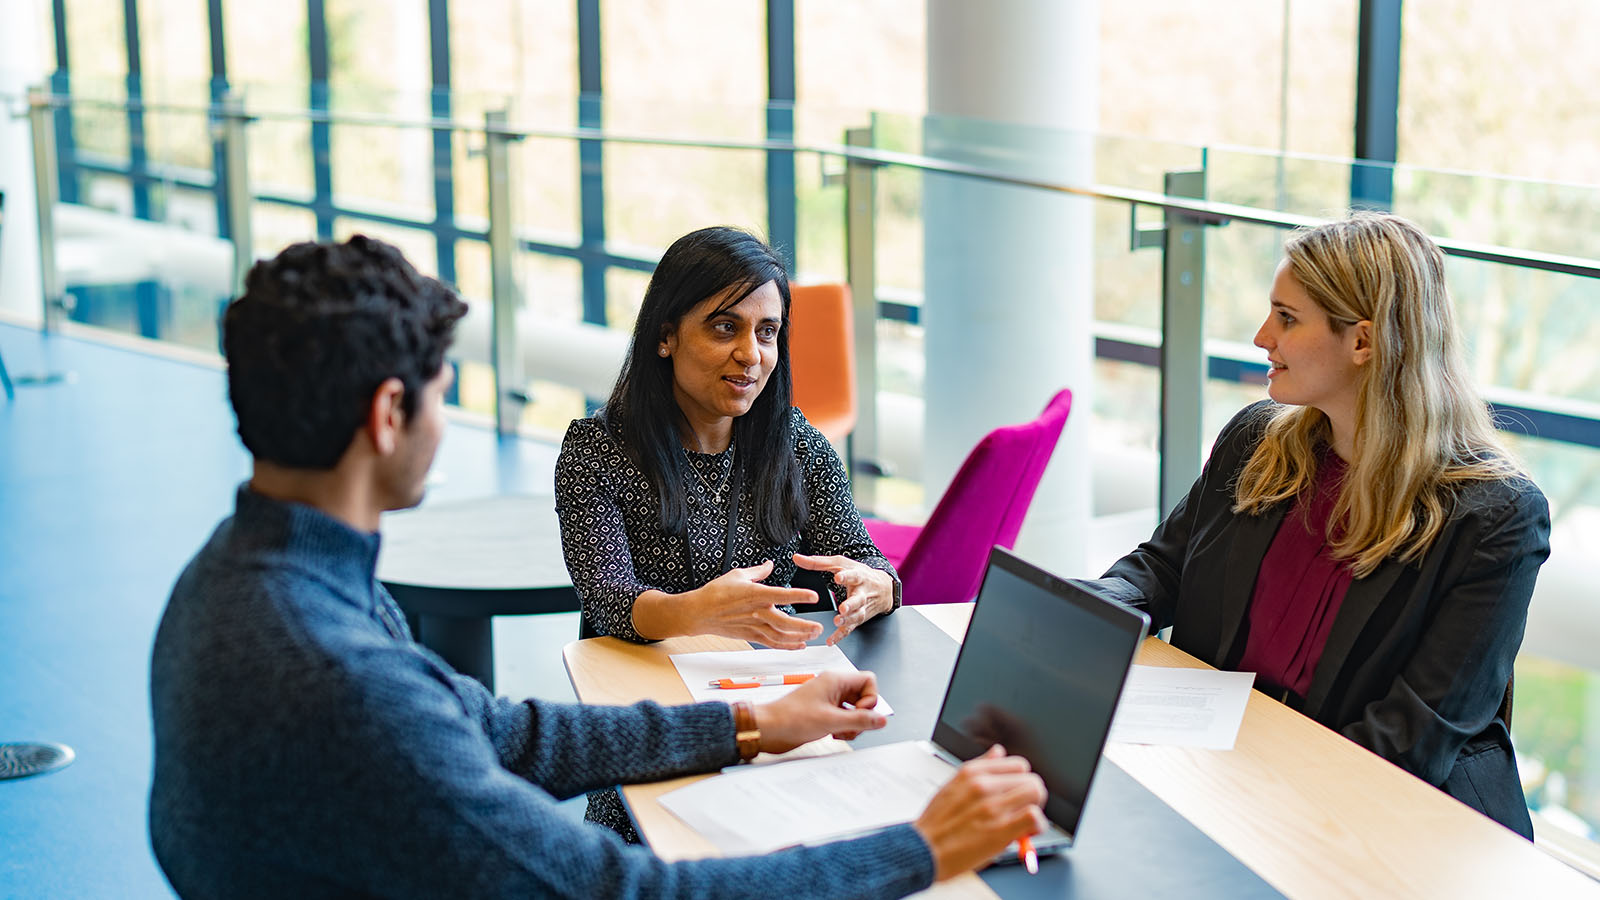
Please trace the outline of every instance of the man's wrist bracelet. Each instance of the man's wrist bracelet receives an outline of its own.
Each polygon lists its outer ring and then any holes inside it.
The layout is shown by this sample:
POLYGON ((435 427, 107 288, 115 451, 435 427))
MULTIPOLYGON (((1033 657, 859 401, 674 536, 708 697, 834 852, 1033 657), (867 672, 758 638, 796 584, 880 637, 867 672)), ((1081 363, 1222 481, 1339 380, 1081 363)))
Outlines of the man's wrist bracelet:
POLYGON ((761 737, 753 706, 749 701, 736 701, 732 705, 736 734, 736 743, 740 757, 745 761, 751 760, 760 753, 761 737))

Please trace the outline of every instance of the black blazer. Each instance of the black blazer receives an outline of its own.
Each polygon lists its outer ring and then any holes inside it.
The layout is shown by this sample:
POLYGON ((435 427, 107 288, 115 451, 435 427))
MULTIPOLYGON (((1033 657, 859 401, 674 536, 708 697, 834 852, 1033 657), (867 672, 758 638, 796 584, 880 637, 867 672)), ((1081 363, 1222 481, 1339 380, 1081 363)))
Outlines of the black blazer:
MULTIPOLYGON (((1548 555, 1549 516, 1544 495, 1528 480, 1474 482, 1458 490, 1448 524, 1422 559, 1405 565, 1388 559, 1367 577, 1353 580, 1336 617, 1306 697, 1288 699, 1291 706, 1529 838, 1533 835, 1505 724, 1496 716, 1521 642, 1537 571, 1548 555)), ((1260 564, 1290 504, 1286 502, 1257 517, 1232 513, 1234 482, 1259 441, 1274 404, 1266 400, 1243 410, 1224 428, 1198 481, 1147 541, 1110 568, 1105 576, 1130 602, 1148 610, 1153 630, 1172 625, 1171 643, 1218 668, 1236 668, 1248 633, 1247 610, 1260 564)))

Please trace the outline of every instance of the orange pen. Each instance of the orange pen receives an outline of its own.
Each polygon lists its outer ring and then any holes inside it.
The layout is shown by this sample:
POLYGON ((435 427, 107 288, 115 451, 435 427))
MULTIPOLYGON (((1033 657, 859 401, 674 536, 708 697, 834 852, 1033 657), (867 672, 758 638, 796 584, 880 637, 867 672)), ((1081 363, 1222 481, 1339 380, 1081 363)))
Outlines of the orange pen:
POLYGON ((795 674, 758 676, 754 675, 730 677, 710 680, 707 687, 725 689, 746 689, 764 686, 801 684, 816 677, 815 673, 799 673, 795 674))
POLYGON ((1024 865, 1030 875, 1038 874, 1038 859, 1037 854, 1031 842, 1031 836, 1025 835, 1017 840, 1019 859, 1024 865))

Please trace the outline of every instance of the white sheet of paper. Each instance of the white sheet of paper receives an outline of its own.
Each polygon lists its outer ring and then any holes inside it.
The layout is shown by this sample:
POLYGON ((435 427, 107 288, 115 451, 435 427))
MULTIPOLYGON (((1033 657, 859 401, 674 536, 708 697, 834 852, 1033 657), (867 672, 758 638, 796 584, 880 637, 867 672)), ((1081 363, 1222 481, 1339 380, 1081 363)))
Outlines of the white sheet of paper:
POLYGON ((838 755, 733 770, 663 795, 659 803, 727 854, 758 854, 797 844, 817 842, 906 822, 918 817, 934 794, 954 775, 956 768, 935 755, 925 742, 907 741, 838 755))
POLYGON ((1109 740, 1128 743, 1185 746, 1224 750, 1233 748, 1256 673, 1133 665, 1111 726, 1109 740))
MULTIPOLYGON (((774 685, 743 689, 725 690, 707 686, 711 680, 734 676, 757 675, 782 675, 809 672, 839 671, 854 672, 856 668, 837 646, 817 645, 794 651, 770 649, 673 654, 670 658, 695 702, 717 701, 731 703, 743 699, 758 704, 772 701, 794 690, 797 685, 774 685)), ((888 703, 881 695, 876 710, 886 716, 894 714, 888 703)))

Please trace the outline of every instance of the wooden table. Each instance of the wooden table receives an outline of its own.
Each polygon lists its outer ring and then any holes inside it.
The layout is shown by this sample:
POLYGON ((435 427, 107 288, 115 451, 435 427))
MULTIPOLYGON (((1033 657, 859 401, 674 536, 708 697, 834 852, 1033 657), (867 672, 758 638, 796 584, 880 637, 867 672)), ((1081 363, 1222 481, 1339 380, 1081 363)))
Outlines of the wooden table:
POLYGON ((409 618, 418 641, 436 652, 456 669, 495 689, 491 620, 493 616, 577 611, 580 606, 564 561, 552 495, 499 495, 431 505, 384 515, 377 574, 409 618))
MULTIPOLYGON (((1108 745, 1107 757, 1274 887, 1290 898, 1421 898, 1600 897, 1600 886, 1501 826, 1320 725, 1257 692, 1252 692, 1234 750, 1224 751, 1125 744, 1108 745)), ((689 695, 667 657, 675 653, 748 648, 742 641, 701 635, 639 646, 606 637, 567 645, 563 655, 578 696, 586 703, 688 702, 689 695)), ((659 796, 707 775, 623 788, 642 835, 667 860, 717 855, 710 844, 659 806, 659 796)), ((922 614, 957 640, 964 638, 972 604, 911 607, 898 614, 922 614)), ((1142 647, 1137 661, 1146 665, 1204 667, 1204 663, 1152 637, 1142 647)), ((982 880, 970 875, 936 887, 928 896, 994 897, 982 880)))

